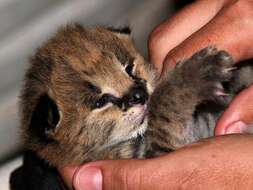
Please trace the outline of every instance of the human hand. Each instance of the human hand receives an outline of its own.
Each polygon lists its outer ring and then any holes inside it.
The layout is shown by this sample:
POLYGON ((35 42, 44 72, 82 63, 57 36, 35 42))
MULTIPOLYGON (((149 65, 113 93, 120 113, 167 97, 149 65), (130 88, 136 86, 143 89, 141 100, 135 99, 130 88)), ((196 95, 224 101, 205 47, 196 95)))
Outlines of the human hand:
POLYGON ((251 85, 251 86, 244 90, 231 102, 229 106, 222 115, 222 116, 218 121, 215 130, 215 135, 221 135, 233 133, 240 133, 253 132, 253 85, 251 85))
POLYGON ((252 46, 253 40, 253 1, 249 0, 198 0, 186 7, 157 27, 155 29, 151 34, 149 40, 149 47, 150 59, 160 73, 174 66, 177 61, 190 56, 198 50, 210 45, 214 45, 219 49, 227 50, 233 57, 236 62, 248 59, 253 57, 253 50, 252 46))
POLYGON ((252 150, 253 144, 253 137, 249 135, 228 135, 230 136, 218 137, 201 141, 164 156, 153 159, 143 160, 127 160, 101 161, 88 164, 79 168, 69 167, 59 169, 70 190, 72 186, 77 190, 149 190, 154 189, 159 190, 192 189, 196 190, 200 189, 211 190, 215 189, 224 190, 238 189, 249 190, 253 189, 253 181, 251 180, 253 173, 253 164, 252 160, 253 154, 252 150))
MULTIPOLYGON (((253 1, 249 0, 198 0, 186 7, 174 16, 157 27, 150 35, 149 43, 150 59, 160 73, 164 73, 168 69, 173 68, 177 61, 183 58, 188 57, 195 52, 200 49, 210 45, 214 45, 219 49, 227 50, 233 57, 236 63, 253 57, 253 48, 251 48, 253 41, 253 1)), ((215 135, 221 135, 231 133, 240 133, 247 132, 253 120, 253 85, 238 95, 232 102, 229 107, 221 117, 218 122, 215 131, 215 135)))
MULTIPOLYGON (((253 173, 252 150, 253 138, 249 135, 234 136, 218 137, 200 142, 184 148, 162 157, 148 160, 128 160, 104 161, 91 163, 80 167, 69 167, 59 168, 60 173, 69 188, 92 190, 93 189, 100 190, 129 189, 133 190, 156 189, 208 189, 252 189, 253 185, 250 179, 253 173)), ((188 6, 182 10, 172 18, 168 20, 157 28, 152 34, 149 41, 150 59, 160 73, 172 68, 178 60, 188 57, 199 49, 203 48, 209 45, 215 45, 217 48, 227 50, 233 57, 236 62, 253 57, 253 50, 251 47, 253 40, 252 36, 253 32, 253 2, 249 0, 199 0, 188 6)), ((232 122, 230 118, 237 118, 236 115, 251 121, 251 113, 246 114, 250 106, 245 110, 243 106, 239 106, 237 101, 246 100, 251 100, 249 91, 253 88, 249 88, 242 96, 235 99, 227 111, 224 113, 225 117, 220 119, 219 124, 216 130, 216 134, 222 134, 227 125, 232 122), (240 110, 234 117, 230 117, 238 107, 240 110)))

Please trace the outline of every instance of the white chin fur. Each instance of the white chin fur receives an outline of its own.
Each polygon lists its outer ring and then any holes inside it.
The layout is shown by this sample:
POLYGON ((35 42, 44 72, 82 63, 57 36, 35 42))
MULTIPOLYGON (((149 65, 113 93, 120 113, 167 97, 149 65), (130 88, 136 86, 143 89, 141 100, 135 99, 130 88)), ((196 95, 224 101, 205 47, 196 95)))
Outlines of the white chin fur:
POLYGON ((101 147, 101 149, 111 146, 120 142, 127 141, 131 139, 134 139, 141 135, 143 135, 146 131, 148 124, 148 116, 146 115, 147 107, 146 105, 141 105, 143 106, 138 106, 131 108, 122 120, 116 127, 114 131, 109 138, 109 140, 107 144, 101 147))
POLYGON ((126 141, 137 138, 139 136, 143 136, 146 131, 148 124, 148 117, 146 116, 143 121, 141 125, 139 126, 138 126, 136 130, 134 130, 128 134, 124 134, 119 136, 116 136, 116 138, 112 138, 108 143, 102 146, 97 150, 100 151, 115 144, 117 144, 121 142, 126 141))
POLYGON ((145 132, 147 128, 148 122, 148 117, 145 117, 144 121, 143 122, 139 127, 137 127, 139 128, 134 131, 130 133, 129 138, 129 139, 133 139, 138 137, 140 134, 141 136, 144 135, 145 132))

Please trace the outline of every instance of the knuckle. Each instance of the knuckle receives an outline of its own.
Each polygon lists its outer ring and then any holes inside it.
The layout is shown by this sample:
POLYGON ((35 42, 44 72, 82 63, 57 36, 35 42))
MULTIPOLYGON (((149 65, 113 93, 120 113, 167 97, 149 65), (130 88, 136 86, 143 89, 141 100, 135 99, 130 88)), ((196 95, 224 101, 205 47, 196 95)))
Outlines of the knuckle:
POLYGON ((231 28, 228 30, 232 36, 238 36, 238 38, 234 38, 234 41, 230 43, 230 46, 228 50, 232 53, 233 57, 236 61, 247 58, 249 57, 252 42, 253 24, 253 1, 251 0, 235 0, 227 6, 224 10, 224 11, 225 25, 227 25, 231 28))
POLYGON ((159 26, 151 32, 148 38, 148 47, 150 51, 155 50, 159 44, 160 42, 161 36, 162 38, 161 33, 159 27, 159 26))
POLYGON ((248 24, 250 20, 251 21, 252 21, 253 13, 253 1, 251 0, 235 0, 228 8, 228 14, 232 20, 233 21, 237 22, 235 23, 248 24))
POLYGON ((179 62, 184 60, 186 58, 190 57, 189 53, 187 53, 188 48, 182 45, 180 46, 179 46, 174 49, 167 55, 166 59, 170 60, 170 62, 169 63, 173 65, 175 65, 179 63, 179 62))

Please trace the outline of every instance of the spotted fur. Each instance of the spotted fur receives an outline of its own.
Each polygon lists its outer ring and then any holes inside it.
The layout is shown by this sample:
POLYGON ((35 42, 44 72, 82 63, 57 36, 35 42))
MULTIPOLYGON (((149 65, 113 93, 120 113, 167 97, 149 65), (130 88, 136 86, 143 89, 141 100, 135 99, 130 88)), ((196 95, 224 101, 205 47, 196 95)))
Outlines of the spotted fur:
POLYGON ((90 161, 105 159, 132 158, 154 157, 173 150, 195 141, 212 135, 215 121, 224 108, 231 97, 222 96, 224 90, 222 84, 231 81, 233 75, 231 69, 233 62, 232 58, 225 52, 209 47, 195 54, 190 58, 178 64, 176 68, 165 75, 163 79, 158 81, 152 68, 137 51, 128 32, 127 33, 102 27, 84 28, 79 25, 70 25, 59 30, 55 36, 39 48, 37 52, 31 60, 30 67, 26 74, 21 99, 22 133, 26 148, 35 152, 53 166, 60 166, 72 164, 80 164, 90 161), (202 107, 216 107, 215 111, 208 109, 204 112, 202 107))
POLYGON ((101 27, 85 28, 79 25, 70 25, 59 30, 53 37, 40 47, 32 58, 24 82, 20 105, 22 137, 25 146, 24 161, 23 165, 12 173, 10 180, 12 190, 60 190, 64 189, 56 168, 60 166, 85 163, 91 161, 106 159, 147 158, 162 155, 188 144, 213 135, 213 130, 217 119, 234 95, 252 83, 253 68, 249 65, 243 66, 234 72, 232 57, 225 52, 209 47, 198 52, 191 57, 178 63, 175 69, 166 73, 162 79, 158 80, 154 70, 143 58, 134 47, 129 29, 119 30, 101 27))

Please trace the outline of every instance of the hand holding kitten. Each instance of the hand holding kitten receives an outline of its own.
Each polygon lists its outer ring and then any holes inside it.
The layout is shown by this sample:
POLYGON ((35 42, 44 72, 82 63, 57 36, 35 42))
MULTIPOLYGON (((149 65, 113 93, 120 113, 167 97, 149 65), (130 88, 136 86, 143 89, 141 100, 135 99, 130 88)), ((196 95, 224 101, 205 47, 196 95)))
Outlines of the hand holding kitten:
POLYGON ((233 135, 213 138, 198 142, 164 156, 145 160, 120 160, 95 162, 82 166, 78 169, 74 167, 65 168, 61 170, 66 183, 71 190, 72 186, 77 190, 149 190, 153 189, 160 190, 164 189, 168 190, 181 189, 192 189, 196 190, 201 189, 209 190, 218 189, 226 190, 235 189, 241 189, 248 190, 252 189, 253 185, 251 178, 253 174, 252 165, 252 160, 253 152, 247 150, 253 147, 252 137, 249 135, 233 135))
MULTIPOLYGON (((251 135, 239 135, 214 138, 189 146, 162 157, 148 160, 104 161, 88 164, 77 169, 77 167, 60 169, 62 175, 69 187, 74 186, 76 190, 87 189, 105 190, 146 189, 175 189, 179 188, 192 189, 252 189, 253 185, 250 183, 249 176, 253 176, 252 171, 253 163, 251 159, 253 141, 251 135)), ((149 41, 150 55, 151 60, 161 74, 163 71, 173 67, 177 60, 190 55, 200 49, 209 45, 215 45, 220 49, 225 49, 231 54, 236 62, 248 59, 253 57, 253 49, 251 49, 253 29, 252 13, 253 3, 249 0, 208 0, 204 1, 197 1, 182 10, 172 18, 166 21, 154 30, 149 41)), ((226 134, 226 127, 238 120, 247 123, 251 122, 253 113, 251 103, 253 87, 249 87, 235 98, 218 123, 216 134, 226 134)))

